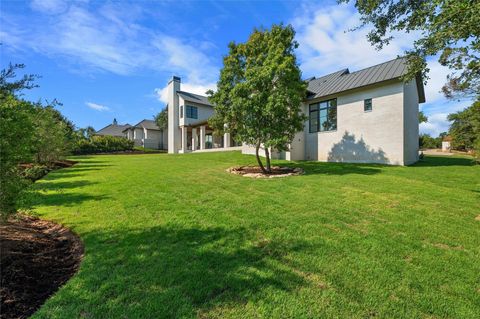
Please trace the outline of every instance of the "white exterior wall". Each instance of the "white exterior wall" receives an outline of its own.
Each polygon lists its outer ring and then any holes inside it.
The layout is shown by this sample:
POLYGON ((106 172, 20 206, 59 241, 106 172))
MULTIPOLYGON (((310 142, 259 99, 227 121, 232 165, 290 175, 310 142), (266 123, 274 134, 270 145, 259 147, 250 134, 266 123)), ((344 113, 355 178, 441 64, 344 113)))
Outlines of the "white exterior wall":
POLYGON ((416 80, 414 80, 404 84, 404 165, 409 165, 415 163, 419 158, 419 119, 418 115, 419 111, 419 101, 416 80))
POLYGON ((145 129, 146 134, 143 143, 145 148, 158 149, 160 148, 161 141, 162 135, 161 131, 145 129))
MULTIPOLYGON (((302 105, 303 112, 308 115, 309 105, 337 97, 337 130, 333 131, 309 133, 309 120, 305 122, 304 131, 297 133, 291 145, 291 150, 285 154, 279 152, 276 157, 291 160, 308 160, 338 162, 369 163, 378 163, 400 165, 408 165, 418 160, 418 96, 415 81, 405 84, 399 81, 388 82, 338 95, 309 101, 302 105), (372 99, 372 111, 364 111, 364 99, 372 99)), ((242 154, 255 154, 254 147, 243 145, 242 154)))
MULTIPOLYGON (((396 82, 359 90, 337 96, 337 130, 333 131, 313 133, 308 133, 308 120, 305 125, 305 160, 340 162, 367 162, 404 165, 403 144, 403 83, 396 82), (372 98, 372 111, 364 112, 364 100, 372 98)), ((308 113, 308 105, 304 105, 304 110, 308 113)), ((310 104, 318 101, 309 101, 310 104)), ((328 97, 320 100, 328 100, 328 97)))
POLYGON ((179 102, 180 106, 183 106, 183 117, 179 119, 179 124, 180 126, 187 125, 196 125, 202 123, 206 121, 212 116, 214 112, 213 107, 200 104, 184 100, 182 97, 179 97, 179 102), (186 106, 188 105, 197 107, 198 113, 198 119, 187 118, 186 115, 186 106))

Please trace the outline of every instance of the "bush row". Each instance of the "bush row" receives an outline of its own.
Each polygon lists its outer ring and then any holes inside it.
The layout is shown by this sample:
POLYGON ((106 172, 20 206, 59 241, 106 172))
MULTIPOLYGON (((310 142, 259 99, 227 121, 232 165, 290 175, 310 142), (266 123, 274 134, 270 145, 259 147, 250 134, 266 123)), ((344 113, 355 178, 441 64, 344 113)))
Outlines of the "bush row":
POLYGON ((80 139, 74 143, 73 150, 72 149, 73 154, 80 155, 86 154, 105 153, 112 152, 129 151, 133 150, 134 146, 134 142, 123 137, 103 136, 93 136, 88 139, 80 139))

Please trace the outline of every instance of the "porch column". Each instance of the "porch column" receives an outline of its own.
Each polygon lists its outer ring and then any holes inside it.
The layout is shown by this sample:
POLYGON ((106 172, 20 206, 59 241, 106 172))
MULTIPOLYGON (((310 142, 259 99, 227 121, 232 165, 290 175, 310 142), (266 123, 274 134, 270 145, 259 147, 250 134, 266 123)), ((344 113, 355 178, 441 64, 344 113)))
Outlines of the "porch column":
POLYGON ((200 127, 200 149, 202 150, 206 148, 205 146, 206 138, 206 127, 207 126, 203 125, 201 126, 200 127))
POLYGON ((196 128, 192 128, 192 151, 195 151, 197 148, 198 137, 197 136, 197 130, 196 128))
POLYGON ((181 128, 182 142, 181 147, 181 151, 182 153, 186 153, 187 151, 187 128, 186 126, 182 126, 181 128))
MULTIPOLYGON (((226 148, 230 147, 230 133, 224 133, 224 143, 223 147, 226 148)), ((226 124, 224 124, 224 127, 226 128, 229 126, 226 124)))

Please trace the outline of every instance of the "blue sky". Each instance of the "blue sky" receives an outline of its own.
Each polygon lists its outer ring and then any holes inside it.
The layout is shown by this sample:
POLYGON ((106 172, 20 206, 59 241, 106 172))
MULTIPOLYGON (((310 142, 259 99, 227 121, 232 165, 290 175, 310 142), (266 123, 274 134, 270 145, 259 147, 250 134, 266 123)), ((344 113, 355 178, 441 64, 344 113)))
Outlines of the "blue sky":
MULTIPOLYGON (((38 82, 40 87, 26 93, 28 99, 57 99, 64 104, 58 109, 79 127, 91 125, 98 129, 108 124, 115 118, 120 122, 134 124, 145 118, 149 119, 165 106, 165 86, 173 74, 182 77, 182 89, 201 94, 214 87, 229 41, 244 42, 253 28, 282 22, 292 24, 298 33, 296 38, 300 45, 297 54, 304 77, 319 76, 347 67, 353 71, 392 59, 410 47, 416 34, 397 34, 395 40, 382 51, 376 51, 365 39, 366 29, 350 32, 344 32, 359 23, 359 18, 352 5, 339 5, 334 1, 273 1, 121 1, 82 1, 68 2, 59 0, 13 1, 2 0, 0 19, 1 64, 2 68, 9 62, 27 64, 26 72, 42 75, 38 82)), ((447 101, 439 92, 448 72, 432 58, 429 62, 431 80, 426 87, 427 103, 420 106, 429 117, 429 123, 421 124, 421 131, 435 135, 448 129, 447 114, 460 110, 469 105, 470 101, 447 101)))

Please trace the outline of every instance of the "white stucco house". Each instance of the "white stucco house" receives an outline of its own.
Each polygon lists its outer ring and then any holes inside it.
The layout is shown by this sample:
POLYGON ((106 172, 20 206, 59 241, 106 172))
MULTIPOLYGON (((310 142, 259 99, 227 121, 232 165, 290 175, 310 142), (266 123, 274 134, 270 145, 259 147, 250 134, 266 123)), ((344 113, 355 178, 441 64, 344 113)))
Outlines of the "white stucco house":
POLYGON ((152 149, 167 149, 167 136, 166 132, 158 127, 154 120, 148 120, 144 119, 138 123, 123 130, 124 136, 128 139, 134 141, 135 146, 139 146, 152 149))
MULTIPOLYGON (((398 165, 407 165, 418 161, 419 141, 419 124, 418 120, 419 104, 425 102, 424 86, 420 76, 408 82, 404 82, 401 78, 407 70, 404 60, 400 58, 353 72, 345 69, 317 78, 308 79, 308 95, 302 105, 302 110, 307 116, 303 131, 297 133, 287 152, 273 152, 272 157, 289 160, 305 160, 339 162, 378 163, 398 165)), ((187 92, 181 90, 181 78, 173 77, 168 85, 168 153, 200 152, 212 149, 241 149, 244 154, 254 154, 254 147, 247 145, 238 145, 230 135, 214 136, 213 131, 207 124, 214 111, 214 106, 209 102, 207 97, 187 92)))

